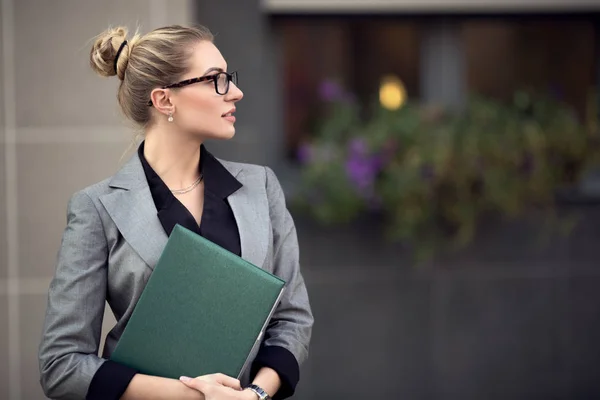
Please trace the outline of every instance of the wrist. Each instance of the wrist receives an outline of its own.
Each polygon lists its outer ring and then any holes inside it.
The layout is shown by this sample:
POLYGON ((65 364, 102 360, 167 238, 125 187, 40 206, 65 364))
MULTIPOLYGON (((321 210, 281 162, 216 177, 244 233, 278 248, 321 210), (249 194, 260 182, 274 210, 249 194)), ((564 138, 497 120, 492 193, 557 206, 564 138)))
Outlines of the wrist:
POLYGON ((251 384, 243 390, 252 393, 253 395, 252 399, 255 400, 272 400, 272 399, 266 391, 259 386, 255 384, 251 384))
POLYGON ((260 399, 259 395, 250 389, 247 388, 242 391, 243 397, 244 400, 258 400, 260 399))

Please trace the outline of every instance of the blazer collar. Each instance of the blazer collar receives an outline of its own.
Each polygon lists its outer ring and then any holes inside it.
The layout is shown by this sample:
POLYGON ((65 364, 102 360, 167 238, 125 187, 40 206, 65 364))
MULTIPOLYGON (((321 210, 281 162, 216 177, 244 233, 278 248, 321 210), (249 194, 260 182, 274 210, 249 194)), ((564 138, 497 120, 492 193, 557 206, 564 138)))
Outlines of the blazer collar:
MULTIPOLYGON (((225 199, 240 188, 242 185, 202 144, 200 147, 199 172, 203 174, 204 184, 204 191, 209 192, 221 199, 225 199)), ((174 196, 164 182, 147 161, 144 154, 144 142, 142 142, 138 149, 138 154, 156 206, 160 210, 164 208, 174 200, 174 196)))
MULTIPOLYGON (((140 158, 137 151, 129 160, 114 176, 110 181, 109 186, 114 190, 100 197, 102 203, 123 237, 146 263, 152 270, 158 261, 168 238, 157 215, 157 211, 140 158)), ((250 186, 254 183, 249 181, 249 185, 245 185, 227 197, 237 223, 240 236, 242 258, 261 268, 267 255, 269 235, 268 213, 261 212, 251 197, 253 192, 250 186)), ((226 162, 222 163, 215 159, 222 167, 243 184, 247 177, 241 164, 226 162)))
MULTIPOLYGON (((202 145, 201 149, 202 157, 207 159, 203 164, 208 164, 207 168, 212 172, 214 171, 215 175, 210 184, 214 192, 219 194, 223 198, 234 192, 236 187, 241 185, 236 178, 242 170, 240 164, 234 163, 224 163, 213 155, 202 145), (227 174, 226 184, 220 184, 219 180, 224 178, 227 174)), ((149 186, 145 174, 142 160, 139 153, 141 148, 143 152, 143 141, 138 150, 118 172, 113 177, 110 181, 109 186, 113 188, 119 188, 128 190, 133 189, 138 189, 143 186, 149 186)), ((200 168, 206 168, 202 164, 200 168)))

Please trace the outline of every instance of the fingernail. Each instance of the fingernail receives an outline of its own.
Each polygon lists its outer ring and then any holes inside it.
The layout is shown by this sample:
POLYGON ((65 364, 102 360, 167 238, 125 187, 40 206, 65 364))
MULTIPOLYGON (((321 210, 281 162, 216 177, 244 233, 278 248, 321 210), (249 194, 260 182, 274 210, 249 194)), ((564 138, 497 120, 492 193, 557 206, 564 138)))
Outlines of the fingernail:
POLYGON ((191 380, 192 378, 186 376, 182 376, 179 378, 182 382, 186 382, 191 380))

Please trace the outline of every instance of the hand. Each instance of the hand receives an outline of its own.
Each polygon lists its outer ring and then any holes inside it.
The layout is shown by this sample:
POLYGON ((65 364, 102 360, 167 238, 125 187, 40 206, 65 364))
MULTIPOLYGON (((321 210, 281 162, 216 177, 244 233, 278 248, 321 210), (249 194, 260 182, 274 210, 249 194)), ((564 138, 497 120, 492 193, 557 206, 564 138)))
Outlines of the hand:
POLYGON ((180 380, 187 386, 201 392, 204 396, 205 400, 254 400, 256 396, 254 393, 247 391, 242 391, 239 380, 236 379, 223 374, 212 374, 210 375, 206 375, 195 378, 181 377, 180 380))
POLYGON ((194 378, 190 378, 185 376, 180 377, 180 380, 191 388, 190 383, 201 382, 205 382, 214 385, 226 387, 237 390, 241 390, 241 385, 239 380, 231 377, 227 375, 220 373, 213 374, 205 375, 194 378))

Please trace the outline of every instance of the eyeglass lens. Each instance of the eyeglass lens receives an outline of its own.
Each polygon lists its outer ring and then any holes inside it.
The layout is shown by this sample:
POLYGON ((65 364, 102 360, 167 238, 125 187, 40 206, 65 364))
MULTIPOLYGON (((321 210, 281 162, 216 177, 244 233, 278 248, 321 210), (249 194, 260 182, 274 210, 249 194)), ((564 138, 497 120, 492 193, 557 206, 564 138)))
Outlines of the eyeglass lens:
MULTIPOLYGON (((225 94, 228 92, 230 79, 228 74, 223 72, 218 74, 217 79, 217 92, 220 94, 225 94)), ((237 85, 237 75, 238 74, 235 73, 231 74, 231 81, 233 81, 233 83, 237 85)))

